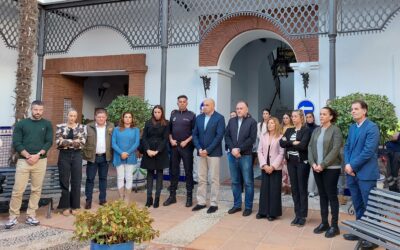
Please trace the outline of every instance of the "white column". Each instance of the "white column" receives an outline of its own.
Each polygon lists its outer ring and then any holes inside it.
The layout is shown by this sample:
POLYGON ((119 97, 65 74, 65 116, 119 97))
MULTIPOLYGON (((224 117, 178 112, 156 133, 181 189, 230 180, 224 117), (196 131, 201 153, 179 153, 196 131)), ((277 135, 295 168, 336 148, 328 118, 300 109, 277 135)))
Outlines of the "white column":
POLYGON ((326 98, 324 98, 324 91, 328 93, 329 89, 323 89, 324 85, 320 85, 319 66, 319 62, 302 62, 300 63, 292 63, 289 65, 293 68, 294 72, 294 109, 298 109, 297 108, 298 103, 305 99, 309 100, 313 103, 315 107, 314 114, 316 117, 317 124, 319 120, 319 109, 326 105, 326 98), (307 66, 309 75, 309 84, 305 94, 303 83, 303 79, 301 74, 299 70, 301 64, 307 66))

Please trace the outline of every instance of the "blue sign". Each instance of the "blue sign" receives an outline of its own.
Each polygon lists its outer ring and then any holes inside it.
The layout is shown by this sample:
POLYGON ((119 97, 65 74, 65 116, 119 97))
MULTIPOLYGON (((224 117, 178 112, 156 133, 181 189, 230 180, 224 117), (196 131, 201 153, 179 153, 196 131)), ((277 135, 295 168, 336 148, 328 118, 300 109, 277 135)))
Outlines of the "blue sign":
POLYGON ((305 114, 309 113, 313 113, 315 109, 314 105, 311 101, 307 100, 304 100, 302 101, 298 104, 297 109, 299 109, 303 110, 305 114))

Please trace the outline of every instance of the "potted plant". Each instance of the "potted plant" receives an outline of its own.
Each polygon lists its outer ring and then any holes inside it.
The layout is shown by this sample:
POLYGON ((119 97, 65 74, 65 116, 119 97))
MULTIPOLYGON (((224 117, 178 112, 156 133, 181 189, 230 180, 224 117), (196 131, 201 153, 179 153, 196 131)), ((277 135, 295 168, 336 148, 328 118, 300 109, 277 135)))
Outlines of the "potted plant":
POLYGON ((110 122, 116 123, 120 120, 121 116, 124 112, 132 112, 134 116, 136 125, 141 131, 144 127, 145 122, 151 118, 151 112, 152 106, 146 101, 139 97, 135 96, 119 96, 113 100, 109 106, 107 106, 108 118, 110 122))
POLYGON ((106 204, 94 212, 86 211, 80 212, 76 217, 75 224, 74 239, 81 241, 91 240, 90 249, 92 250, 103 249, 133 249, 134 245, 134 242, 139 243, 151 240, 158 236, 159 232, 151 227, 153 220, 149 215, 147 208, 139 209, 135 203, 127 204, 121 200, 117 200, 106 204))

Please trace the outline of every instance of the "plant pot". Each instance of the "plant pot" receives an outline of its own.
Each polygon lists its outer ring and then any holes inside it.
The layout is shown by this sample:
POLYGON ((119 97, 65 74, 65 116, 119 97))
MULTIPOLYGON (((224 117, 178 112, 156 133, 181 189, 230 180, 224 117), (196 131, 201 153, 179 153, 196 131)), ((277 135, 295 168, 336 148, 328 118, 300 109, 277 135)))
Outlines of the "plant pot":
POLYGON ((108 244, 99 244, 92 241, 91 240, 90 249, 91 250, 130 250, 134 249, 134 243, 132 242, 128 242, 116 244, 106 245, 108 244))

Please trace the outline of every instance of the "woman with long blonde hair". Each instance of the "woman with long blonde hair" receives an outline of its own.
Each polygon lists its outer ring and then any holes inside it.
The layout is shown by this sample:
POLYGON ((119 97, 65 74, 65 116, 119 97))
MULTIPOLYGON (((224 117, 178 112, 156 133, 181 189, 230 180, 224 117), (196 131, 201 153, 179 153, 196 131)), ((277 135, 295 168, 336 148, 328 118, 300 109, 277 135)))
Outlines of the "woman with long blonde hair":
POLYGON ((280 141, 280 146, 286 149, 286 155, 288 170, 289 173, 292 191, 292 196, 295 208, 295 217, 291 223, 291 225, 301 227, 305 225, 308 212, 308 194, 307 189, 310 170, 310 166, 308 162, 308 146, 311 136, 308 128, 305 124, 304 112, 301 110, 294 110, 292 113, 292 119, 294 126, 293 128, 288 128, 280 141))
POLYGON ((258 148, 258 158, 260 163, 260 167, 262 171, 261 180, 259 211, 256 217, 257 219, 266 218, 270 221, 274 221, 277 217, 282 215, 281 189, 282 171, 282 163, 284 155, 284 149, 279 145, 279 141, 282 137, 281 132, 281 127, 278 119, 271 116, 267 122, 267 128, 265 132, 260 135, 260 140, 258 148))

